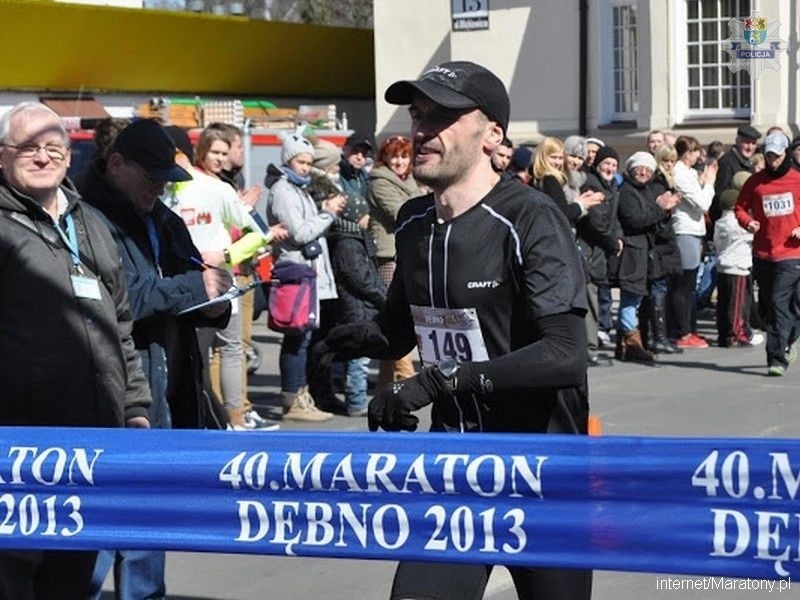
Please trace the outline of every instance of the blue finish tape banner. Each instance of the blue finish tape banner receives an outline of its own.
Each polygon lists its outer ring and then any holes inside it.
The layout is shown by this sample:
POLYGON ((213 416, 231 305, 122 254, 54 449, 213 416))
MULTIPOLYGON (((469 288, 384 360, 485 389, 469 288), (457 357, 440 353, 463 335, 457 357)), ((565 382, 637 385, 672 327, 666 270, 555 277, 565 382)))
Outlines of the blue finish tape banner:
POLYGON ((156 549, 396 560, 400 559, 701 574, 764 579, 800 579, 800 441, 773 439, 685 439, 524 435, 366 434, 339 433, 167 431, 33 428, 0 428, 0 547, 20 549, 156 549))

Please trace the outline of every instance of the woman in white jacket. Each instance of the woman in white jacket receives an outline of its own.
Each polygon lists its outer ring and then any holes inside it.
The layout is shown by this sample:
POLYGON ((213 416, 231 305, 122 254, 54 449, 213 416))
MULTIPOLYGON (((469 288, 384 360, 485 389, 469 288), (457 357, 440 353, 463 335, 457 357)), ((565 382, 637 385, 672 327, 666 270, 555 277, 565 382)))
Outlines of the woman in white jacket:
POLYGON ((716 161, 707 164, 700 173, 694 168, 701 154, 701 145, 695 137, 681 136, 675 141, 675 149, 678 155, 678 159, 673 169, 674 188, 681 196, 681 201, 672 212, 672 223, 680 253, 683 272, 673 279, 673 287, 670 294, 671 310, 676 338, 675 345, 680 348, 707 348, 709 344, 693 331, 692 319, 697 272, 701 259, 703 239, 706 233, 705 215, 709 209, 715 193, 714 185, 718 168, 716 161))

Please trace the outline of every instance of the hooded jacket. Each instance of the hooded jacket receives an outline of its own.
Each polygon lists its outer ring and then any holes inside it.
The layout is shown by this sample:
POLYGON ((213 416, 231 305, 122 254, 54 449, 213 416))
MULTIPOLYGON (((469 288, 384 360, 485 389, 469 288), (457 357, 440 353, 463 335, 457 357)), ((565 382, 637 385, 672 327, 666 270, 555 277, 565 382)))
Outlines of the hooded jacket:
POLYGON ((304 189, 295 185, 276 167, 269 165, 265 183, 268 189, 267 219, 270 226, 281 223, 285 226, 290 235, 286 240, 274 244, 272 252, 276 264, 288 261, 314 267, 317 273, 317 291, 319 300, 333 299, 337 298, 334 276, 325 235, 335 219, 332 213, 318 210, 314 201, 304 189), (303 254, 303 247, 311 241, 318 241, 322 249, 321 253, 313 259, 306 259, 303 254))
POLYGON ((395 242, 394 238, 396 217, 401 207, 408 199, 423 194, 411 175, 404 181, 387 166, 381 165, 372 169, 367 198, 370 209, 370 231, 374 238, 377 249, 376 256, 380 259, 394 260, 395 254, 395 242))
POLYGON ((133 336, 154 400, 151 416, 152 426, 184 428, 200 428, 206 421, 206 409, 202 390, 202 364, 195 332, 195 327, 222 327, 227 322, 229 312, 217 319, 207 319, 199 311, 177 316, 179 311, 208 300, 200 268, 191 260, 201 258, 183 221, 161 202, 156 203, 151 214, 158 241, 158 261, 148 234, 144 219, 125 198, 108 183, 105 177, 105 162, 101 159, 92 164, 81 184, 82 197, 103 214, 119 250, 126 279, 134 318, 133 336))
POLYGON ((67 214, 74 222, 82 270, 87 277, 97 281, 100 299, 80 298, 74 293, 71 276, 75 273, 70 252, 49 216, 35 200, 12 189, 0 178, 0 301, 0 379, 3 383, 5 403, 0 404, 0 424, 5 425, 47 425, 120 427, 131 417, 146 416, 152 398, 131 335, 133 319, 128 300, 124 276, 116 246, 101 216, 91 207, 79 201, 79 196, 67 181, 60 187, 69 202, 59 222, 62 231, 67 232, 67 214))
POLYGON ((339 298, 336 308, 337 314, 337 323, 350 323, 374 318, 385 302, 386 296, 386 287, 378 275, 374 244, 368 232, 357 227, 346 230, 337 226, 343 219, 337 219, 337 223, 328 236, 339 298))

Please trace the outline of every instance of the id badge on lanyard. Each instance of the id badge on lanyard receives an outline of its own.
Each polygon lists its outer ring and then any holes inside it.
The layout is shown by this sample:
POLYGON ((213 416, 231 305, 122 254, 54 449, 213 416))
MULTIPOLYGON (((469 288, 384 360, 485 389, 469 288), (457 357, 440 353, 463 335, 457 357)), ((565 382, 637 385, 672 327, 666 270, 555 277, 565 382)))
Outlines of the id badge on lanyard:
POLYGON ((96 278, 86 275, 81 264, 76 230, 72 214, 68 214, 65 218, 67 229, 67 234, 56 224, 55 227, 62 240, 68 249, 73 267, 73 271, 70 278, 74 294, 78 298, 96 300, 102 299, 99 283, 96 278))
POLYGON ((460 362, 485 361, 489 358, 476 310, 474 308, 448 309, 412 305, 411 309, 421 361, 424 366, 432 365, 447 357, 453 358, 460 362))

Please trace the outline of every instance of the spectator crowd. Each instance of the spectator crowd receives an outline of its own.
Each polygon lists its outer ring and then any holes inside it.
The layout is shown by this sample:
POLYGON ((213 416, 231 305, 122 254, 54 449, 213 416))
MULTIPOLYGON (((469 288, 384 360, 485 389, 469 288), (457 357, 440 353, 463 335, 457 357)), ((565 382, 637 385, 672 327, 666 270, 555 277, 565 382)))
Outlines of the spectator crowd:
MULTIPOLYGON (((412 137, 392 136, 375 146, 370 138, 353 134, 341 148, 304 127, 283 135, 279 164, 269 164, 262 186, 244 187, 241 130, 220 122, 205 127, 194 144, 186 131, 147 120, 102 122, 96 130, 97 156, 73 182, 66 177, 70 142, 59 117, 44 105, 24 102, 0 118, 0 241, 3 245, 2 285, 6 291, 0 322, 5 378, 18 402, 3 408, 3 424, 227 429, 231 431, 271 431, 280 425, 257 412, 248 398, 247 377, 259 360, 251 325, 268 306, 277 273, 312 273, 311 326, 283 331, 279 363, 283 420, 325 422, 336 414, 359 418, 368 416, 368 357, 352 351, 337 363, 312 350, 321 342, 333 343, 341 325, 364 323, 384 314, 398 260, 396 241, 398 215, 410 199, 441 191, 414 180, 416 144, 412 137), (43 402, 47 389, 62 386, 59 402, 43 402), (30 282, 23 289, 10 274, 27 269, 30 282)), ((642 149, 625 156, 599 138, 574 135, 515 146, 506 136, 505 125, 491 133, 503 140, 485 157, 504 194, 531 187, 546 195, 571 230, 568 246, 587 284, 574 306, 586 305, 586 364, 611 364, 606 347, 616 360, 654 365, 660 355, 703 350, 713 343, 729 348, 765 345, 767 376, 782 377, 796 357, 800 307, 800 141, 774 126, 765 135, 750 125, 740 126, 730 148, 718 141, 703 147, 694 137, 651 130, 642 149), (718 337, 714 341, 699 334, 698 314, 713 307, 718 337), (612 312, 614 289, 619 289, 617 313, 612 312)), ((91 571, 95 598, 112 564, 117 584, 133 597, 164 596, 164 552, 108 551, 96 561, 92 553, 52 553, 39 585, 44 597, 79 597, 91 571)), ((377 388, 415 378, 414 351, 402 357, 380 358, 377 388)), ((25 586, 17 575, 31 568, 28 558, 0 556, 0 584, 25 586)), ((413 108, 432 120, 424 104, 413 108)), ((28 597, 20 586, 10 597, 28 597)))

